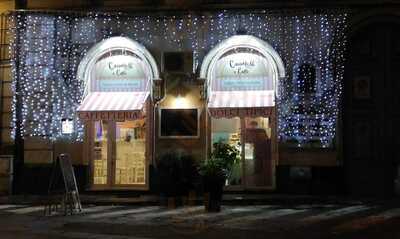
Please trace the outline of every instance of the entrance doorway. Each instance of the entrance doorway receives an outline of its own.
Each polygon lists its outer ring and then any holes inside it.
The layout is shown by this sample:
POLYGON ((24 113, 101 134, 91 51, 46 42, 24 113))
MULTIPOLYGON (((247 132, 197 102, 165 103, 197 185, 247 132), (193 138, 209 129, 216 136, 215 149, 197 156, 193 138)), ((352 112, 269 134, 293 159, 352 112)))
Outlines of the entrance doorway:
POLYGON ((399 93, 400 85, 398 78, 400 71, 400 44, 398 40, 400 36, 400 25, 380 22, 367 25, 355 32, 350 39, 349 51, 344 84, 343 115, 343 129, 344 161, 347 189, 350 194, 374 196, 391 196, 394 191, 394 184, 400 156, 399 149, 400 141, 398 136, 400 132, 400 97, 399 93))
POLYGON ((138 188, 143 189, 147 184, 147 176, 148 178, 146 155, 146 130, 145 119, 136 119, 138 120, 116 121, 108 121, 104 120, 91 122, 90 146, 92 175, 91 178, 93 189, 122 188, 138 188))
POLYGON ((211 129, 212 127, 211 138, 212 144, 219 142, 223 142, 235 147, 240 153, 240 160, 234 164, 226 182, 227 189, 234 189, 271 188, 274 186, 274 162, 272 152, 272 140, 273 136, 272 125, 269 117, 234 117, 232 118, 211 118, 211 129))
POLYGON ((278 158, 277 141, 276 98, 278 90, 278 81, 285 78, 285 69, 282 60, 277 52, 266 42, 256 37, 249 35, 235 35, 221 42, 210 51, 204 58, 200 71, 200 78, 205 79, 206 85, 205 95, 207 100, 206 108, 211 119, 211 144, 220 141, 233 145, 240 151, 241 159, 233 168, 226 183, 229 188, 252 189, 275 189, 274 165, 278 158))
POLYGON ((78 116, 85 124, 85 155, 90 165, 89 188, 94 189, 133 189, 148 190, 148 160, 152 154, 153 145, 149 144, 153 129, 152 114, 154 98, 152 93, 153 83, 160 80, 160 75, 156 62, 150 53, 141 44, 126 37, 111 37, 98 43, 87 52, 79 65, 77 78, 84 82, 84 90, 80 104, 77 110, 78 116))

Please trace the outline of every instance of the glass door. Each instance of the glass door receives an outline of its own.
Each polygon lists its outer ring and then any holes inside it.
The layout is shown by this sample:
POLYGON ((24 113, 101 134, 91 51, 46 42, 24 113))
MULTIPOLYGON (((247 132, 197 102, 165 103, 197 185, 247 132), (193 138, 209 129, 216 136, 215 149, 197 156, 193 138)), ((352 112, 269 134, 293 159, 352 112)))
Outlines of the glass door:
POLYGON ((246 117, 244 120, 245 129, 244 130, 244 162, 245 186, 249 188, 252 187, 266 187, 273 186, 273 172, 272 170, 273 164, 271 146, 271 129, 269 125, 269 118, 261 117, 252 118, 246 117))
MULTIPOLYGON (((226 143, 230 145, 236 147, 242 156, 242 145, 241 120, 238 116, 233 118, 212 118, 211 123, 211 138, 212 144, 220 142, 226 143)), ((243 182, 243 165, 242 161, 237 161, 233 166, 231 170, 228 175, 227 181, 226 182, 226 186, 235 187, 241 186, 243 182)))
POLYGON ((143 186, 146 185, 146 130, 145 119, 137 119, 139 120, 117 122, 113 121, 95 121, 93 126, 92 167, 93 187, 98 188, 110 188, 143 186))
POLYGON ((130 185, 137 184, 144 185, 145 183, 146 172, 145 149, 145 120, 136 120, 132 121, 116 122, 115 155, 116 153, 115 172, 115 185, 130 185))
POLYGON ((226 183, 227 188, 235 189, 236 188, 252 188, 273 187, 273 168, 271 136, 272 132, 270 125, 269 118, 263 117, 250 118, 248 117, 242 118, 236 117, 232 118, 211 118, 211 138, 212 144, 219 142, 224 142, 236 147, 239 151, 242 159, 236 163, 229 174, 226 183))
POLYGON ((109 139, 108 129, 109 123, 106 121, 94 121, 93 139, 93 148, 92 153, 93 157, 93 167, 92 171, 93 177, 93 185, 107 185, 108 181, 109 171, 108 173, 109 165, 109 143, 108 145, 109 139))

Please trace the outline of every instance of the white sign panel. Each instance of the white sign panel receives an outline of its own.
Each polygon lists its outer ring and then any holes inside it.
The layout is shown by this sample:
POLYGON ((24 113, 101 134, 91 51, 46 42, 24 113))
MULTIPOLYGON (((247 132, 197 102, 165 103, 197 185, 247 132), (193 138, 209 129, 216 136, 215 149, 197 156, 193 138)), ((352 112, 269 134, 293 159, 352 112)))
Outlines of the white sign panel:
POLYGON ((93 73, 94 78, 92 91, 110 91, 114 92, 139 91, 144 91, 146 87, 147 79, 143 65, 143 63, 140 59, 133 56, 127 55, 118 55, 116 56, 111 56, 101 60, 96 63, 95 71, 93 73))
POLYGON ((251 53, 240 53, 235 53, 225 56, 218 60, 217 66, 213 73, 216 80, 213 81, 213 90, 220 91, 230 91, 253 90, 273 90, 273 70, 268 67, 267 61, 262 55, 251 53))
POLYGON ((73 132, 74 127, 73 126, 73 120, 71 119, 62 119, 61 124, 62 122, 62 134, 72 134, 73 132))

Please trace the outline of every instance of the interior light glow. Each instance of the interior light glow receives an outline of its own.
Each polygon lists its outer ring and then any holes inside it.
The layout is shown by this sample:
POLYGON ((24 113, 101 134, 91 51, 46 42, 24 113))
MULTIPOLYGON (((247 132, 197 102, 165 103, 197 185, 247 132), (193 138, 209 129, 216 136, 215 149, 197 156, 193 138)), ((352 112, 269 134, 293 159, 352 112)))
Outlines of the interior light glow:
POLYGON ((185 97, 184 97, 179 94, 176 98, 174 98, 172 106, 174 107, 172 108, 180 109, 184 109, 189 107, 190 106, 189 104, 189 100, 185 97))
POLYGON ((62 130, 61 128, 62 134, 72 134, 73 132, 73 120, 71 119, 62 119, 62 130))

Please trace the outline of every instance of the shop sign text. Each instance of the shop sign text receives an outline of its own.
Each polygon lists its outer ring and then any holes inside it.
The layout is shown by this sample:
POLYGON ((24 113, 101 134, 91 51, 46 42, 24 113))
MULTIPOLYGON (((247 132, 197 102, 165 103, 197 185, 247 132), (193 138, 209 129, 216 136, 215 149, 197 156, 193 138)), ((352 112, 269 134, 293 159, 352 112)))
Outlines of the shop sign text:
POLYGON ((85 112, 78 112, 78 117, 82 120, 133 120, 137 119, 142 118, 144 117, 144 113, 141 111, 89 111, 85 112))
POLYGON ((129 69, 133 69, 134 67, 132 62, 114 63, 116 62, 110 61, 108 64, 108 69, 111 71, 112 75, 117 76, 126 76, 129 69))
POLYGON ((274 107, 258 107, 256 108, 210 108, 209 111, 211 117, 216 118, 223 118, 242 117, 262 117, 260 116, 266 117, 271 116, 273 108, 274 107))
POLYGON ((230 68, 233 69, 234 74, 237 75, 249 74, 250 70, 255 67, 255 63, 254 60, 242 60, 238 61, 234 60, 230 60, 229 63, 230 68))

